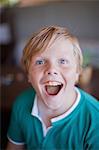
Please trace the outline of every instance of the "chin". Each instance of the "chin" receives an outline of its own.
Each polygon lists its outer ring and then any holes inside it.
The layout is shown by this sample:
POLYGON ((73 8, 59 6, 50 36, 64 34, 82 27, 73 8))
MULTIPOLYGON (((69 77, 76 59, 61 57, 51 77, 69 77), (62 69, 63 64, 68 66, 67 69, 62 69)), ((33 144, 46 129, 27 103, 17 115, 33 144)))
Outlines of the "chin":
POLYGON ((60 100, 61 98, 61 96, 44 96, 43 98, 43 102, 47 108, 54 110, 59 109, 62 105, 62 101, 60 100))

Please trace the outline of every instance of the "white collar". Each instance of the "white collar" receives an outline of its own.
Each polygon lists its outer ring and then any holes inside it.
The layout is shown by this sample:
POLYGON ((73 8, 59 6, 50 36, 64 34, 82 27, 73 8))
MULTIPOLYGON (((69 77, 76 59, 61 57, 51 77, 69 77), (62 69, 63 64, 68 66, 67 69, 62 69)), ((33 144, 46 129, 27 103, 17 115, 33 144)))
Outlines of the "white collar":
MULTIPOLYGON (((77 93, 77 98, 75 102, 71 108, 63 114, 57 117, 51 119, 51 122, 55 122, 60 120, 68 116, 77 106, 80 100, 81 95, 78 89, 78 88, 75 87, 75 89, 77 93)), ((42 123, 42 120, 39 115, 38 111, 37 100, 37 95, 36 95, 34 100, 34 104, 33 105, 31 114, 36 117, 39 118, 39 119, 42 123)))

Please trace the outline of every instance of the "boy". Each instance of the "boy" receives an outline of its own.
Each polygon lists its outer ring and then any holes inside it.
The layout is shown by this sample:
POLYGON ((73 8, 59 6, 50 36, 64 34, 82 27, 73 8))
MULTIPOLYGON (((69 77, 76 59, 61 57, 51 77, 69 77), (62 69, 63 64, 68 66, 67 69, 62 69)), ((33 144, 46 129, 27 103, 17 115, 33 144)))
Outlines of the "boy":
POLYGON ((54 26, 43 28, 43 29, 34 35, 32 37, 29 41, 24 49, 22 58, 25 70, 27 71, 28 76, 28 80, 31 84, 33 88, 27 90, 20 95, 17 100, 14 104, 12 112, 11 120, 8 132, 8 137, 9 141, 7 149, 12 150, 21 149, 36 150, 71 150, 75 149, 77 150, 90 149, 95 150, 99 149, 99 141, 98 143, 99 135, 99 104, 97 100, 90 95, 79 89, 75 85, 79 78, 82 68, 83 58, 81 50, 77 39, 65 28, 58 27, 54 26))

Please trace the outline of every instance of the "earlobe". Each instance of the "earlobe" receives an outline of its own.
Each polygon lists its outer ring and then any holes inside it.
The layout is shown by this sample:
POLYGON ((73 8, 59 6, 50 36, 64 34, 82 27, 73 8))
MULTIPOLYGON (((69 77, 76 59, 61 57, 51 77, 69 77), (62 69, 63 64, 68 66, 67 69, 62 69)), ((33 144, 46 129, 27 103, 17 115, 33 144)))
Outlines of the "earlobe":
POLYGON ((30 79, 28 77, 28 81, 30 84, 30 79))
POLYGON ((79 80, 79 73, 76 73, 76 82, 75 80, 76 84, 77 84, 79 80))
POLYGON ((79 73, 77 73, 76 75, 76 79, 77 81, 79 77, 79 73))
POLYGON ((28 74, 28 82, 31 83, 30 76, 28 74))

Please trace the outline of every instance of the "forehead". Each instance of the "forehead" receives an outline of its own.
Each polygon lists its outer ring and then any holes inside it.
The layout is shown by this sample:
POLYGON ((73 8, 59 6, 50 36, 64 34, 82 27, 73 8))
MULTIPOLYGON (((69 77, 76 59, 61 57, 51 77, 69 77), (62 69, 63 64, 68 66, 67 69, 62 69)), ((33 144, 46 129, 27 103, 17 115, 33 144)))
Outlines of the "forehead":
POLYGON ((38 55, 46 55, 44 56, 50 55, 54 56, 61 55, 65 55, 65 53, 68 57, 68 55, 72 55, 73 53, 73 46, 72 42, 68 39, 66 39, 62 37, 55 40, 52 40, 48 45, 46 49, 42 52, 38 53, 38 55))

